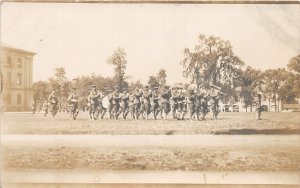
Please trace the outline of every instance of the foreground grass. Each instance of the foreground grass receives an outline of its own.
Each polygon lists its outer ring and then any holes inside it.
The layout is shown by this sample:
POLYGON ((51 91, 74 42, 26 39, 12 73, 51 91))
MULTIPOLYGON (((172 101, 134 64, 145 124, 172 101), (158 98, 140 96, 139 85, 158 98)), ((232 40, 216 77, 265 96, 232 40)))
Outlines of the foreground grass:
POLYGON ((258 147, 254 149, 247 148, 221 147, 216 148, 204 147, 152 147, 148 148, 118 147, 66 147, 63 146, 59 147, 52 147, 8 148, 4 149, 3 162, 4 168, 9 169, 56 169, 105 170, 171 170, 194 171, 298 171, 300 168, 300 151, 293 147, 283 148, 272 147, 267 149, 258 147))

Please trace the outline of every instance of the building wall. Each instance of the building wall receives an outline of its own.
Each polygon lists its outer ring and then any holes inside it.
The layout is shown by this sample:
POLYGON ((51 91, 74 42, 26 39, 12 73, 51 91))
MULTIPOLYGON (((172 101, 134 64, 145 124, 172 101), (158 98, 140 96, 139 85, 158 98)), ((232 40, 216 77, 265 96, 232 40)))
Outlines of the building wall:
MULTIPOLYGON (((262 102, 262 106, 265 106, 265 110, 270 112, 274 112, 276 111, 275 107, 275 103, 270 100, 263 100, 262 102)), ((247 110, 244 106, 244 103, 241 101, 238 102, 234 104, 234 106, 238 106, 238 111, 241 112, 251 112, 251 107, 248 107, 247 110)), ((278 101, 276 105, 278 111, 282 111, 283 110, 282 107, 282 102, 280 101, 278 101)), ((255 112, 255 106, 252 107, 252 112, 255 112)), ((230 111, 233 111, 233 106, 230 106, 230 111)))
POLYGON ((1 49, 1 69, 3 81, 3 87, 2 98, 4 105, 4 111, 25 111, 30 109, 30 105, 33 99, 32 85, 33 85, 32 71, 32 67, 33 57, 34 53, 21 50, 20 49, 2 46, 1 49))

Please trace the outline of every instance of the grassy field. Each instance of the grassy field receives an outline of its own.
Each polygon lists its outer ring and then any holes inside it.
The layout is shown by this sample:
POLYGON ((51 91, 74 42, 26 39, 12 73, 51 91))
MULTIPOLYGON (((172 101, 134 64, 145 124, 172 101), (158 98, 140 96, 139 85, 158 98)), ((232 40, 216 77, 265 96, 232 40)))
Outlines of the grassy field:
POLYGON ((280 112, 274 113, 263 113, 263 120, 257 121, 256 122, 254 113, 221 113, 218 120, 211 120, 210 113, 207 117, 207 121, 193 121, 187 120, 183 121, 171 120, 140 120, 136 121, 132 120, 109 120, 106 118, 102 120, 92 120, 88 119, 88 114, 81 112, 77 120, 69 120, 67 113, 59 113, 53 120, 40 114, 32 115, 28 113, 7 113, 3 115, 2 122, 2 134, 98 134, 121 135, 165 135, 188 134, 192 135, 197 134, 230 134, 234 135, 253 134, 300 134, 300 113, 293 112, 289 113, 280 112))
POLYGON ((135 121, 131 120, 88 120, 88 113, 81 113, 76 121, 67 118, 67 114, 62 113, 51 119, 40 114, 32 115, 28 113, 5 113, 2 119, 2 159, 4 168, 10 170, 67 170, 105 170, 162 171, 282 171, 300 171, 300 153, 299 149, 300 119, 299 113, 279 113, 263 113, 263 120, 256 122, 254 113, 221 113, 219 120, 211 120, 209 115, 206 121, 148 120, 135 121))
POLYGON ((298 171, 300 168, 300 152, 293 147, 283 148, 279 148, 271 147, 267 149, 259 147, 253 148, 237 148, 228 146, 226 147, 134 147, 74 147, 67 147, 63 146, 59 147, 46 147, 11 147, 5 149, 3 159, 6 162, 3 164, 6 169, 52 169, 61 170, 65 169, 84 170, 142 170, 187 171, 280 171, 298 171))

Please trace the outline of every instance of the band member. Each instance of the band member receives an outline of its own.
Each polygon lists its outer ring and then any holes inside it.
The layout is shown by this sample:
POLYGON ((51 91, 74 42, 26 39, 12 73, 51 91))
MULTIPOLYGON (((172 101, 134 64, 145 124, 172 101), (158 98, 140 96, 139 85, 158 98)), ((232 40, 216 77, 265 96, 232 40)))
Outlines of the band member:
POLYGON ((209 112, 208 107, 208 95, 207 91, 206 94, 204 91, 203 97, 201 99, 201 120, 205 120, 205 118, 208 112, 209 112))
POLYGON ((135 110, 134 102, 135 98, 132 92, 130 92, 129 95, 129 109, 132 119, 135 119, 135 113, 136 115, 135 110))
POLYGON ((122 114, 122 119, 125 120, 129 112, 129 98, 130 96, 128 92, 127 94, 127 89, 124 89, 122 93, 120 95, 120 109, 118 115, 122 114))
POLYGON ((49 104, 47 100, 45 100, 43 104, 43 108, 42 106, 44 112, 44 116, 47 116, 49 108, 49 104))
POLYGON ((113 115, 113 106, 114 108, 113 101, 113 93, 114 95, 113 90, 109 90, 108 99, 109 103, 108 108, 109 115, 109 119, 113 119, 114 118, 113 115))
POLYGON ((157 116, 160 111, 160 108, 159 103, 160 97, 158 91, 158 87, 155 87, 151 93, 152 95, 151 100, 150 98, 151 107, 155 121, 157 118, 157 116))
POLYGON ((55 88, 50 94, 48 98, 49 104, 50 102, 49 109, 49 110, 51 114, 51 118, 52 118, 57 114, 58 110, 58 100, 55 88))
POLYGON ((205 93, 204 92, 203 90, 199 89, 198 88, 195 96, 195 111, 197 119, 198 120, 202 119, 200 118, 201 112, 201 107, 202 109, 201 104, 202 98, 203 98, 205 93))
POLYGON ((92 89, 89 94, 88 99, 90 106, 89 112, 90 118, 91 119, 96 120, 97 118, 98 111, 99 107, 99 98, 100 94, 96 87, 96 85, 92 85, 92 89))
POLYGON ((179 88, 175 87, 173 88, 172 89, 172 95, 170 99, 171 108, 172 112, 172 119, 174 119, 178 118, 178 102, 179 96, 178 89, 179 88))
POLYGON ((186 97, 188 110, 189 112, 189 116, 190 120, 191 120, 195 119, 193 118, 195 113, 195 94, 193 89, 189 89, 186 97))
POLYGON ((133 93, 134 99, 133 107, 134 109, 133 108, 134 114, 134 119, 137 120, 138 120, 140 113, 141 100, 140 102, 142 95, 142 91, 138 88, 137 87, 133 93))
POLYGON ((77 117, 79 113, 78 97, 77 93, 76 92, 76 88, 72 88, 70 95, 69 95, 67 100, 68 102, 69 111, 70 115, 70 119, 74 119, 74 121, 77 117))
POLYGON ((117 86, 112 96, 113 108, 113 118, 117 120, 118 118, 120 106, 120 101, 121 97, 119 92, 119 88, 117 86))
POLYGON ((97 112, 98 110, 97 115, 97 119, 98 119, 99 114, 102 120, 106 112, 106 108, 104 108, 102 103, 104 96, 103 92, 99 91, 99 104, 98 108, 97 112))
POLYGON ((142 95, 141 109, 141 113, 142 113, 144 119, 148 120, 148 117, 151 111, 151 107, 150 100, 152 96, 152 94, 150 90, 149 91, 149 86, 145 86, 145 88, 142 95))
POLYGON ((178 98, 177 96, 178 100, 177 98, 178 103, 178 107, 177 112, 178 110, 177 120, 184 120, 184 117, 186 113, 186 105, 185 94, 183 90, 183 88, 179 88, 178 91, 178 98))
POLYGON ((165 86, 163 90, 162 89, 161 98, 161 105, 162 115, 162 119, 165 120, 166 118, 166 117, 170 111, 170 104, 169 100, 171 96, 171 91, 170 91, 168 86, 165 86))
POLYGON ((212 88, 210 92, 210 100, 211 110, 213 117, 214 120, 217 120, 217 117, 220 111, 219 108, 219 95, 218 91, 214 88, 212 88))

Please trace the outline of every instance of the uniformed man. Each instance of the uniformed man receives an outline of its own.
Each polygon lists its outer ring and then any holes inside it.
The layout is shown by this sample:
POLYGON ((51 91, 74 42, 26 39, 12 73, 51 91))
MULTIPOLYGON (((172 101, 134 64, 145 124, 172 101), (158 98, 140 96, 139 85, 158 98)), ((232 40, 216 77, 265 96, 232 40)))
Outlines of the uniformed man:
POLYGON ((98 119, 98 118, 100 114, 101 118, 102 120, 106 112, 106 108, 104 108, 102 103, 104 96, 103 92, 99 91, 99 97, 98 101, 99 99, 99 104, 98 106, 96 118, 98 119))
POLYGON ((205 118, 208 112, 209 112, 208 105, 208 93, 206 92, 204 92, 203 97, 201 99, 201 120, 205 120, 205 118))
POLYGON ((45 100, 43 104, 43 108, 42 106, 44 112, 44 116, 47 116, 49 108, 49 104, 47 100, 45 100))
POLYGON ((169 86, 165 86, 163 90, 162 89, 161 98, 161 105, 162 119, 165 120, 167 116, 170 111, 170 100, 169 102, 171 95, 171 91, 169 90, 169 86))
POLYGON ((177 119, 178 117, 178 102, 179 96, 178 89, 177 87, 173 87, 172 90, 172 94, 170 99, 170 103, 172 112, 172 119, 177 119))
POLYGON ((212 86, 210 93, 210 101, 212 116, 213 116, 213 120, 217 120, 217 117, 220 111, 219 108, 219 94, 217 90, 213 87, 212 86))
POLYGON ((193 89, 188 89, 188 92, 186 97, 188 110, 189 112, 189 119, 192 120, 194 119, 195 109, 195 94, 193 89))
POLYGON ((129 109, 132 119, 135 119, 135 109, 134 102, 135 98, 132 92, 129 92, 129 109))
POLYGON ((185 94, 183 90, 183 88, 178 88, 178 101, 177 99, 178 103, 178 113, 177 120, 184 120, 184 118, 186 111, 186 107, 185 109, 186 103, 185 98, 185 94))
POLYGON ((262 97, 261 93, 257 92, 255 95, 254 99, 254 103, 256 107, 256 120, 262 120, 261 116, 262 106, 261 101, 262 97))
POLYGON ((130 96, 128 92, 127 94, 127 89, 123 89, 123 91, 120 95, 120 110, 118 115, 122 114, 122 119, 125 120, 129 112, 129 98, 130 96))
POLYGON ((113 118, 117 120, 118 118, 120 107, 120 101, 121 97, 120 94, 119 89, 120 88, 116 87, 112 97, 113 105, 113 118))
POLYGON ((70 119, 76 120, 77 117, 79 113, 78 96, 76 92, 76 88, 72 88, 70 95, 69 95, 67 100, 68 102, 68 106, 69 110, 68 111, 70 114, 70 119))
POLYGON ((57 114, 58 110, 58 100, 55 88, 50 94, 48 98, 49 104, 50 102, 49 106, 49 110, 51 114, 51 118, 55 118, 53 117, 57 114))
POLYGON ((198 88, 196 93, 195 104, 195 113, 198 121, 200 120, 201 108, 201 101, 204 96, 204 91, 202 89, 198 88))
POLYGON ((114 94, 113 90, 109 90, 108 99, 109 103, 108 108, 109 115, 109 119, 114 119, 113 108, 114 108, 113 101, 113 94, 114 94))
POLYGON ((142 103, 141 108, 141 112, 143 115, 143 119, 144 117, 147 121, 148 119, 148 117, 151 112, 151 107, 150 100, 152 96, 152 94, 149 88, 149 86, 145 86, 145 87, 142 94, 142 99, 141 103, 142 103))
POLYGON ((142 95, 142 91, 138 88, 137 87, 133 93, 134 99, 133 108, 134 108, 133 112, 134 110, 134 119, 137 120, 138 120, 140 113, 141 99, 142 95))
POLYGON ((154 118, 156 121, 158 113, 160 112, 160 108, 159 103, 160 97, 158 91, 158 87, 156 87, 152 90, 151 95, 152 93, 151 97, 152 96, 150 100, 151 105, 151 109, 153 113, 154 118))
POLYGON ((100 94, 96 87, 96 85, 92 85, 92 88, 88 96, 88 100, 90 104, 89 114, 90 118, 90 119, 95 120, 97 119, 97 116, 99 108, 99 98, 100 94))

